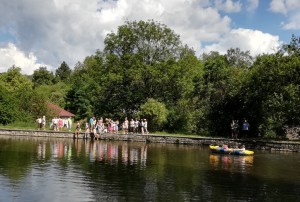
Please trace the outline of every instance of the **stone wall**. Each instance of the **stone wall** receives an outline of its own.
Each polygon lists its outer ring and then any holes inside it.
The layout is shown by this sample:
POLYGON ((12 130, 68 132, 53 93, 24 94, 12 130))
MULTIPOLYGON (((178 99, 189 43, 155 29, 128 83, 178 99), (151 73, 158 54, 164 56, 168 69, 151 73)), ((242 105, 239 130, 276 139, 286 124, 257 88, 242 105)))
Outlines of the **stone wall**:
MULTIPOLYGON (((121 134, 104 134, 100 136, 100 140, 125 141, 143 142, 152 143, 179 144, 204 145, 208 145, 212 144, 219 145, 226 144, 232 146, 236 146, 241 144, 245 145, 247 149, 264 150, 287 151, 300 152, 300 141, 263 141, 265 140, 239 139, 218 138, 206 137, 195 137, 173 136, 161 135, 151 134, 147 135, 135 134, 127 134, 129 135, 121 134)), ((43 137, 66 138, 73 138, 74 133, 72 132, 41 131, 27 130, 0 129, 0 135, 22 136, 43 137)), ((83 133, 80 136, 82 139, 83 133)))

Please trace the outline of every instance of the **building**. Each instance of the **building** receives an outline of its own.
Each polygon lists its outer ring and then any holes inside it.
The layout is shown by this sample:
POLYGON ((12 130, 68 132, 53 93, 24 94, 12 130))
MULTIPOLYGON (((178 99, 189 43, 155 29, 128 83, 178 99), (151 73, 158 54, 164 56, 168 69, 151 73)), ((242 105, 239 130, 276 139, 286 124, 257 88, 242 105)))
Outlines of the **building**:
POLYGON ((66 118, 73 118, 75 115, 70 112, 69 112, 58 106, 52 103, 48 102, 47 104, 49 111, 51 115, 51 116, 55 117, 66 118))

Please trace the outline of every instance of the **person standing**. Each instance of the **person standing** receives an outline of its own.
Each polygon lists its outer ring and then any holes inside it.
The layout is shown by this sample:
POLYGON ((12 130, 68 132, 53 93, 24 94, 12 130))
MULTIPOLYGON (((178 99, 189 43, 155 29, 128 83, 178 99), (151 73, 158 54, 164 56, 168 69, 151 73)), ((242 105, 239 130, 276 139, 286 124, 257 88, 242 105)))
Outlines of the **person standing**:
POLYGON ((139 130, 140 124, 139 120, 136 118, 136 120, 134 122, 134 133, 137 134, 138 134, 139 130))
POLYGON ((135 122, 132 118, 129 123, 129 133, 130 131, 133 135, 134 131, 135 122))
POLYGON ((148 126, 147 119, 144 119, 144 129, 145 133, 149 134, 147 133, 149 133, 147 128, 148 126))
POLYGON ((45 130, 46 124, 46 117, 44 115, 42 119, 42 124, 43 130, 45 130))
POLYGON ((144 125, 144 119, 141 119, 140 122, 140 131, 143 136, 144 134, 144 130, 145 132, 144 128, 145 130, 144 125))
POLYGON ((90 128, 93 129, 95 122, 94 124, 95 117, 91 117, 89 121, 90 123, 90 128))
POLYGON ((249 129, 250 125, 246 119, 245 119, 243 124, 242 127, 243 137, 246 138, 247 138, 249 131, 249 129))
POLYGON ((230 126, 231 126, 231 135, 233 139, 235 136, 235 122, 233 119, 230 126))
POLYGON ((42 118, 38 117, 40 118, 37 118, 36 123, 37 121, 37 127, 39 131, 42 127, 42 118))
POLYGON ((70 132, 71 130, 72 124, 72 120, 70 116, 68 119, 68 128, 70 132))
POLYGON ((231 126, 232 134, 232 138, 237 139, 238 138, 239 128, 238 120, 232 120, 231 126))
POLYGON ((126 116, 125 119, 123 123, 123 130, 125 134, 129 134, 128 133, 129 122, 126 116))

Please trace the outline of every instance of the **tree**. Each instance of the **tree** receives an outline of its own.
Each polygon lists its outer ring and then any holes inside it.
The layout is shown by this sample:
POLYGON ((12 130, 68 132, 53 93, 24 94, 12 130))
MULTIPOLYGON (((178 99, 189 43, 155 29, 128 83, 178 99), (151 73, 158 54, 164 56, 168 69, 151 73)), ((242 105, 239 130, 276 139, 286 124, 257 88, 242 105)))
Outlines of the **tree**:
POLYGON ((15 103, 16 103, 14 99, 11 95, 6 89, 2 87, 1 82, 0 83, 0 124, 6 125, 7 124, 14 122, 17 118, 17 107, 15 103))
POLYGON ((14 113, 14 120, 29 121, 35 120, 37 116, 44 115, 46 113, 45 98, 43 95, 39 94, 33 89, 33 85, 32 81, 25 76, 21 74, 21 69, 14 66, 6 72, 0 75, 0 83, 4 84, 0 86, 7 92, 12 96, 14 105, 17 109, 16 113, 14 113))
POLYGON ((250 51, 245 51, 245 52, 240 50, 239 48, 234 48, 236 49, 230 48, 232 49, 227 50, 227 54, 225 56, 230 66, 235 67, 244 68, 248 68, 252 65, 253 61, 253 57, 250 55, 250 51))
POLYGON ((3 87, 9 91, 11 93, 17 97, 18 97, 19 94, 20 96, 28 91, 32 90, 33 83, 25 76, 21 74, 21 68, 14 66, 10 67, 7 72, 1 74, 0 76, 0 80, 4 81, 3 82, 3 87))
POLYGON ((113 55, 121 59, 125 59, 131 55, 136 55, 143 63, 148 65, 153 64, 159 62, 163 62, 177 58, 180 56, 181 44, 179 35, 177 35, 170 29, 165 25, 152 21, 147 22, 143 21, 136 22, 136 21, 131 22, 127 21, 126 23, 118 28, 118 32, 109 34, 105 39, 105 52, 113 55))
POLYGON ((244 84, 244 90, 240 97, 244 97, 245 109, 247 109, 249 117, 252 119, 254 129, 259 130, 266 137, 278 137, 283 135, 283 125, 292 126, 298 125, 300 121, 300 116, 299 112, 300 108, 299 100, 300 98, 299 94, 300 74, 300 58, 296 55, 285 56, 281 53, 269 55, 262 55, 257 58, 251 69, 251 73, 244 84))
POLYGON ((165 123, 167 119, 168 111, 163 103, 157 101, 151 98, 149 98, 143 105, 142 103, 140 110, 138 114, 141 118, 147 118, 149 124, 148 128, 155 131, 161 129, 163 124, 165 123))
MULTIPOLYGON (((102 89, 101 84, 105 83, 106 77, 102 75, 105 70, 103 63, 104 60, 103 55, 100 51, 97 51, 95 55, 87 57, 83 63, 78 63, 75 67, 70 80, 71 86, 66 96, 66 108, 70 111, 76 114, 76 119, 83 119, 89 117, 95 113, 99 115, 103 116, 103 110, 100 110, 99 107, 96 107, 99 101, 105 93, 102 89)), ((109 102, 104 104, 109 105, 109 102)), ((102 106, 101 105, 102 109, 106 106, 102 106)))
POLYGON ((294 54, 298 56, 300 56, 300 37, 296 37, 293 33, 291 40, 289 44, 284 44, 282 47, 283 52, 287 52, 289 55, 293 55, 294 54))
POLYGON ((61 65, 58 68, 55 73, 56 78, 58 78, 58 80, 66 82, 69 78, 71 74, 72 71, 65 61, 63 61, 61 65))
MULTIPOLYGON (((239 94, 242 88, 242 85, 250 69, 246 66, 243 66, 241 61, 236 62, 235 56, 233 57, 226 55, 222 55, 217 52, 212 52, 209 54, 203 54, 202 57, 204 68, 203 78, 199 78, 197 82, 194 94, 195 105, 195 112, 200 121, 197 122, 196 127, 196 131, 202 132, 205 131, 209 131, 213 134, 220 135, 229 135, 230 131, 230 122, 234 119, 242 119, 245 115, 243 109, 243 103, 239 94)), ((234 55, 231 51, 232 56, 234 55)))
POLYGON ((66 100, 65 102, 66 96, 67 94, 70 89, 70 84, 67 84, 63 82, 59 82, 51 85, 42 85, 35 88, 36 93, 37 93, 42 96, 49 101, 56 104, 61 107, 64 108, 66 104, 66 100))
POLYGON ((33 82, 35 87, 42 85, 49 85, 53 84, 54 78, 54 76, 52 72, 48 71, 46 67, 40 67, 40 68, 34 71, 32 79, 33 82))
POLYGON ((162 24, 151 21, 146 22, 142 21, 137 22, 135 21, 131 22, 127 21, 126 24, 119 27, 117 33, 108 34, 105 40, 105 47, 104 52, 106 61, 102 77, 101 91, 105 92, 96 103, 96 107, 102 115, 109 112, 123 116, 130 116, 139 110, 140 105, 146 102, 149 97, 167 103, 176 103, 184 94, 184 88, 189 85, 177 85, 178 88, 174 87, 175 84, 174 79, 179 80, 184 84, 184 77, 188 83, 194 75, 187 72, 194 72, 194 68, 190 69, 177 64, 181 57, 189 54, 194 56, 194 52, 182 46, 180 39, 173 31, 162 24))

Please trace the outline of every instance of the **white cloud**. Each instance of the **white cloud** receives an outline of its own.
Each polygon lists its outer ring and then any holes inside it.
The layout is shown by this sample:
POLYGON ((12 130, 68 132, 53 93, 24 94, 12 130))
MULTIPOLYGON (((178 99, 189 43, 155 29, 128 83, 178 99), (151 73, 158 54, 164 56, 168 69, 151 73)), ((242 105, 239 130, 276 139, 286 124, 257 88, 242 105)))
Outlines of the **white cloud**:
MULTIPOLYGON (((154 0, 91 0, 88 2, 80 0, 50 0, 46 1, 34 0, 10 0, 0 6, 0 47, 2 51, 9 53, 7 56, 0 58, 0 66, 2 71, 15 64, 28 73, 39 67, 39 64, 45 64, 49 67, 57 68, 64 60, 71 68, 79 61, 83 61, 85 57, 94 54, 97 49, 103 50, 104 44, 104 40, 107 34, 114 31, 127 20, 147 20, 152 19, 160 22, 174 30, 176 34, 180 34, 182 41, 192 48, 199 54, 202 49, 201 44, 208 42, 218 42, 214 47, 223 50, 224 48, 234 46, 254 49, 254 46, 245 46, 245 42, 237 40, 242 36, 234 33, 235 29, 231 31, 231 19, 219 10, 229 13, 241 11, 242 1, 226 0, 174 0, 170 1, 154 0), (7 28, 9 28, 9 35, 13 37, 13 44, 8 45, 7 41, 1 41, 1 33, 7 32, 7 28)), ((255 9, 258 5, 258 0, 247 0, 248 8, 255 9)), ((272 36, 262 33, 262 38, 272 38, 272 36)), ((287 24, 287 27, 297 26, 292 24, 287 24)), ((248 41, 250 37, 243 36, 248 41)), ((278 43, 278 39, 273 41, 278 43)), ((206 48, 211 48, 214 46, 209 46, 206 48)))
POLYGON ((299 11, 300 9, 300 5, 298 0, 272 0, 270 4, 270 9, 272 12, 279 13, 286 15, 288 19, 288 22, 283 22, 282 25, 283 29, 292 30, 299 30, 300 28, 300 15, 299 11))
POLYGON ((285 29, 292 30, 300 30, 300 13, 299 13, 292 15, 289 20, 289 22, 283 24, 283 28, 285 29))
POLYGON ((247 8, 246 9, 248 12, 252 12, 258 8, 259 4, 259 0, 248 0, 247 4, 247 8))
POLYGON ((44 2, 37 0, 10 0, 0 8, 1 17, 0 22, 0 27, 10 27, 13 31, 11 34, 16 40, 14 44, 27 55, 30 53, 34 54, 38 62, 48 64, 56 68, 64 61, 71 67, 79 61, 83 61, 85 57, 95 53, 97 49, 103 49, 103 44, 106 34, 112 31, 116 31, 118 26, 122 24, 127 20, 146 20, 153 19, 161 22, 172 29, 181 36, 182 41, 190 46, 198 48, 201 40, 214 40, 230 29, 230 24, 231 20, 225 16, 223 17, 219 14, 217 9, 213 8, 209 0, 174 0, 170 1, 150 0, 92 0, 87 3, 81 0, 51 0, 44 2))
POLYGON ((42 64, 37 63, 37 59, 35 55, 33 53, 29 53, 28 55, 25 54, 17 48, 14 44, 10 43, 9 43, 7 47, 1 48, 0 49, 0 56, 1 54, 0 61, 0 72, 5 72, 9 68, 13 66, 14 65, 21 68, 23 74, 31 75, 35 69, 37 69, 42 66, 47 66, 42 64))
POLYGON ((210 45, 207 46, 202 49, 202 52, 210 53, 208 52, 217 50, 223 54, 225 54, 229 48, 240 48, 240 50, 245 51, 250 51, 251 56, 252 55, 256 55, 266 53, 275 53, 278 49, 281 44, 281 43, 278 36, 274 36, 257 30, 241 29, 234 29, 229 32, 217 43, 210 45))
POLYGON ((272 0, 270 4, 270 9, 273 13, 274 12, 285 14, 287 13, 287 9, 286 7, 285 0, 272 0))
POLYGON ((297 0, 272 0, 270 3, 270 10, 274 12, 285 14, 286 14, 291 11, 295 11, 299 10, 300 6, 299 1, 297 0))
POLYGON ((220 10, 224 11, 228 13, 233 13, 242 11, 241 10, 241 6, 242 6, 240 2, 241 1, 234 2, 236 1, 230 0, 215 0, 215 4, 216 8, 218 8, 220 10))

